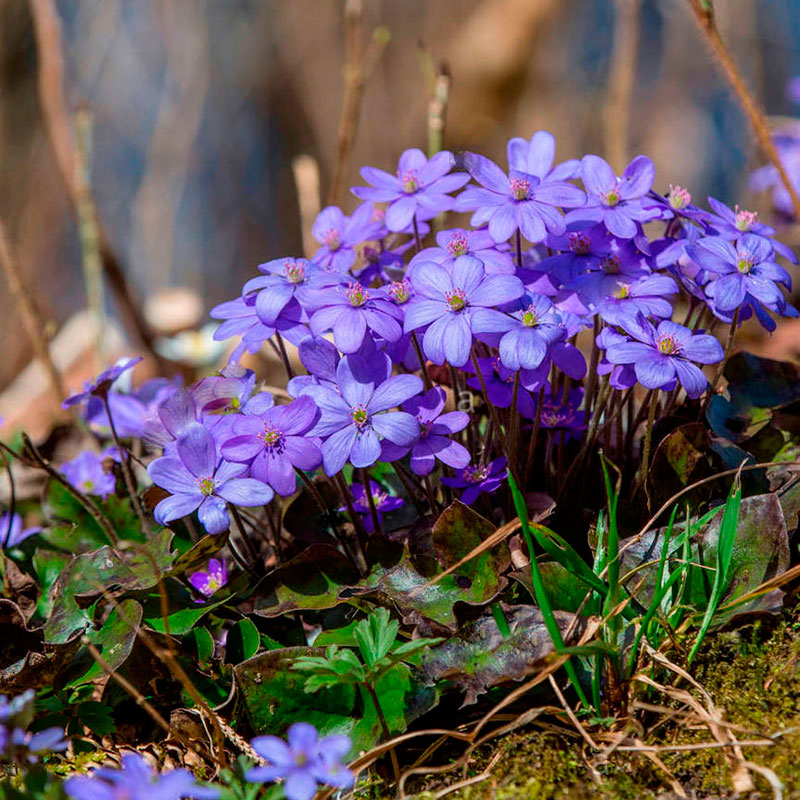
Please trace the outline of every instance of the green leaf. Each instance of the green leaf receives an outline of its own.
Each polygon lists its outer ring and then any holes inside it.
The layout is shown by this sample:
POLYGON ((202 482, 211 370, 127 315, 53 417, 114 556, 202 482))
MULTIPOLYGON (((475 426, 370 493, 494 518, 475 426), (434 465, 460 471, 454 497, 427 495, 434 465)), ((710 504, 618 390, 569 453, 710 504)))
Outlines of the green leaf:
POLYGON ((358 623, 354 630, 354 635, 358 644, 363 660, 369 669, 373 668, 377 662, 387 654, 393 645, 399 629, 399 623, 395 620, 390 620, 388 609, 380 608, 370 614, 368 618, 358 623))
POLYGON ((77 708, 77 714, 80 721, 85 726, 93 733, 98 736, 107 736, 115 731, 115 724, 112 715, 112 709, 108 706, 99 702, 88 701, 80 704, 77 708))
POLYGON ((254 656, 258 650, 260 642, 260 634, 253 621, 245 617, 237 622, 228 632, 226 643, 226 663, 237 664, 254 656))
POLYGON ((193 629, 183 636, 183 641, 184 647, 188 650, 190 655, 195 658, 201 667, 207 666, 211 660, 215 649, 215 643, 213 637, 206 627, 198 626, 193 629))

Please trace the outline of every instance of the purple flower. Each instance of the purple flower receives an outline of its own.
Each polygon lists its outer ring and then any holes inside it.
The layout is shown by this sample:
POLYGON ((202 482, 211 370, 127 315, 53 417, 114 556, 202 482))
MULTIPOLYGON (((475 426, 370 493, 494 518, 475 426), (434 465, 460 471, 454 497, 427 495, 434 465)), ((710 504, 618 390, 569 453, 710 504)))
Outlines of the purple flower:
POLYGON ((748 233, 768 237, 775 235, 775 229, 759 221, 757 212, 740 209, 738 205, 733 209, 713 197, 708 197, 708 202, 715 213, 706 212, 705 220, 713 233, 726 239, 734 240, 748 233))
MULTIPOLYGON (((509 408, 513 401, 513 388, 517 375, 521 376, 517 392, 517 410, 524 417, 532 419, 535 415, 535 404, 527 387, 538 389, 546 380, 549 369, 549 365, 535 370, 512 370, 502 365, 499 358, 478 358, 479 364, 483 381, 486 386, 486 401, 499 408, 509 408)), ((477 376, 467 380, 467 385, 479 392, 483 390, 480 380, 477 376)), ((467 371, 474 371, 470 366, 467 371)))
MULTIPOLYGON (((377 482, 370 480, 370 488, 377 515, 378 523, 382 525, 383 513, 388 513, 402 507, 405 501, 401 498, 389 495, 377 482)), ((371 511, 363 484, 355 483, 350 487, 353 498, 353 509, 364 517, 363 522, 365 529, 368 533, 374 532, 371 511)), ((346 511, 346 506, 342 506, 337 511, 342 512, 346 511)))
MULTIPOLYGON (((157 378, 145 382, 137 391, 127 394, 116 391, 108 391, 107 399, 116 431, 119 437, 142 437, 145 433, 145 422, 148 416, 154 413, 158 404, 178 388, 180 379, 172 380, 157 378)), ((105 436, 110 436, 110 426, 108 416, 103 401, 97 397, 90 397, 85 412, 85 419, 93 429, 105 436)))
POLYGON ((390 231, 400 232, 407 228, 415 218, 428 219, 453 207, 453 199, 448 193, 461 188, 469 181, 469 176, 462 173, 447 175, 455 164, 453 155, 446 151, 441 151, 428 160, 420 149, 413 148, 405 151, 400 157, 396 176, 372 167, 363 167, 360 172, 362 177, 371 187, 355 187, 351 190, 359 199, 389 203, 385 213, 385 224, 390 231))
POLYGON ((343 735, 329 735, 321 738, 312 724, 297 722, 290 726, 287 733, 288 744, 276 736, 262 736, 254 738, 250 743, 256 752, 268 761, 270 765, 254 767, 246 772, 245 777, 248 782, 259 783, 284 779, 283 787, 287 800, 311 800, 317 791, 318 782, 340 788, 347 788, 353 785, 354 775, 341 762, 348 754, 352 746, 350 738, 343 735))
POLYGON ((638 156, 627 166, 622 176, 618 178, 608 163, 597 155, 585 155, 581 163, 581 177, 588 194, 586 206, 568 214, 568 221, 602 222, 610 233, 622 239, 631 239, 639 233, 639 223, 659 218, 662 212, 655 201, 647 196, 652 186, 655 174, 653 162, 645 156, 638 156))
POLYGON ((25 762, 34 763, 38 760, 36 754, 52 751, 64 751, 67 747, 63 728, 51 727, 35 734, 31 733, 26 730, 34 715, 35 691, 27 690, 12 699, 0 694, 0 762, 13 762, 19 764, 25 762))
POLYGON ((363 242, 376 239, 384 229, 383 224, 374 218, 374 208, 372 203, 366 202, 360 205, 352 215, 348 217, 336 206, 328 206, 317 215, 312 227, 312 235, 322 245, 313 256, 312 261, 323 267, 329 267, 338 272, 346 272, 353 264, 356 257, 356 246, 363 242))
POLYGON ((615 287, 608 296, 590 298, 596 312, 606 323, 614 325, 621 324, 622 318, 635 317, 638 313, 661 318, 668 318, 672 316, 673 308, 666 296, 678 293, 678 288, 674 280, 668 276, 655 274, 645 276, 632 281, 619 277, 615 278, 615 287))
POLYGON ((474 211, 471 221, 473 228, 487 223, 490 236, 496 242, 506 242, 517 229, 533 244, 543 241, 548 232, 559 234, 565 232, 565 221, 558 208, 582 206, 586 199, 585 194, 575 186, 551 175, 539 176, 511 167, 507 176, 494 162, 478 154, 463 153, 464 165, 471 175, 483 188, 469 187, 457 197, 454 207, 455 211, 474 211))
POLYGON ((228 579, 227 566, 224 557, 222 560, 211 558, 208 563, 206 571, 196 571, 190 575, 189 581, 196 590, 206 597, 212 596, 215 592, 226 584, 228 579))
POLYGON ((405 306, 405 333, 428 325, 422 344, 426 356, 437 365, 447 361, 454 367, 463 367, 471 356, 473 315, 480 309, 485 325, 492 316, 501 317, 501 313, 489 308, 514 301, 524 293, 524 286, 517 277, 510 275, 486 275, 483 263, 473 256, 458 256, 453 265, 452 274, 434 262, 418 263, 409 276, 417 296, 405 306))
POLYGON ((697 398, 705 391, 707 383, 704 373, 693 363, 710 364, 720 362, 724 355, 721 345, 715 337, 705 334, 695 334, 688 328, 668 320, 662 321, 656 328, 641 315, 637 317, 623 320, 620 326, 635 340, 611 344, 606 351, 606 359, 613 364, 633 365, 637 380, 647 389, 658 389, 673 386, 676 378, 683 386, 690 398, 697 398))
POLYGON ((749 298, 753 298, 772 310, 781 313, 785 305, 785 300, 776 282, 791 288, 791 280, 787 272, 774 262, 774 250, 769 241, 761 236, 746 233, 733 244, 722 237, 706 237, 687 247, 687 254, 700 266, 720 276, 708 283, 705 289, 707 295, 713 299, 716 307, 723 312, 737 309, 749 298))
POLYGON ((487 274, 515 274, 514 262, 509 252, 499 250, 488 231, 484 229, 473 231, 457 228, 436 233, 436 247, 425 248, 415 255, 409 264, 409 270, 418 262, 432 261, 451 271, 456 258, 465 255, 472 255, 482 261, 487 274))
POLYGON ((91 397, 106 397, 112 385, 123 373, 132 368, 141 361, 141 357, 128 359, 122 359, 113 366, 103 371, 92 381, 85 382, 83 391, 67 398, 61 405, 65 409, 89 399, 91 397))
POLYGON ((437 459, 451 467, 458 468, 466 467, 470 459, 469 453, 465 447, 449 437, 465 428, 469 423, 469 415, 461 411, 443 413, 446 402, 446 392, 440 387, 434 387, 423 395, 411 398, 402 405, 403 410, 414 416, 419 424, 419 435, 412 444, 400 447, 384 440, 381 459, 388 462, 397 461, 411 451, 410 465, 413 472, 418 475, 429 475, 433 470, 437 459))
POLYGON ((368 369, 359 356, 350 356, 339 361, 336 372, 338 386, 341 394, 327 386, 309 387, 305 391, 312 396, 321 412, 321 418, 310 432, 323 438, 322 450, 324 471, 330 476, 338 473, 348 461, 356 468, 369 467, 379 459, 381 454, 381 437, 398 446, 410 445, 418 435, 419 425, 413 416, 403 411, 389 411, 422 390, 422 380, 415 375, 396 375, 378 383, 359 381, 357 376, 367 374, 368 369))
POLYGON ((91 451, 86 450, 82 452, 72 460, 62 464, 61 471, 69 483, 80 491, 86 494, 99 496, 106 500, 108 495, 114 492, 116 484, 115 477, 104 470, 102 457, 91 451))
POLYGON ((402 313, 383 289, 368 289, 359 283, 351 283, 346 289, 340 286, 318 294, 318 309, 310 317, 310 328, 313 336, 319 336, 328 330, 332 330, 335 344, 345 354, 355 353, 363 344, 368 331, 372 331, 376 336, 389 342, 397 341, 402 335, 401 325, 402 313))
POLYGON ((580 409, 584 394, 584 390, 580 387, 570 390, 566 402, 562 402, 561 397, 544 396, 540 418, 540 424, 542 428, 557 432, 556 442, 569 440, 571 438, 580 439, 585 429, 584 414, 580 409))
POLYGON ((553 167, 553 162, 555 157, 556 143, 555 137, 549 132, 541 130, 534 133, 529 142, 520 137, 514 137, 507 142, 507 159, 509 168, 535 176, 542 180, 565 181, 578 176, 580 169, 580 162, 574 158, 553 167))
POLYGON ((318 442, 306 435, 319 419, 320 413, 312 397, 302 396, 289 404, 270 408, 258 415, 243 415, 233 419, 229 439, 222 444, 222 457, 230 461, 249 464, 251 475, 262 483, 269 484, 279 495, 286 496, 293 494, 296 488, 295 468, 306 470, 316 469, 322 463, 322 456, 318 442))
POLYGON ((247 466, 218 460, 216 445, 210 433, 200 423, 192 423, 177 441, 176 456, 164 456, 149 463, 148 472, 154 483, 170 492, 171 496, 159 502, 154 511, 155 520, 162 525, 197 511, 200 520, 209 534, 223 533, 230 525, 225 502, 247 507, 267 504, 273 498, 273 489, 258 480, 241 477, 247 472, 247 466))
POLYGON ((91 776, 72 776, 63 783, 64 792, 73 800, 180 800, 184 798, 192 798, 196 800, 215 800, 220 794, 218 789, 197 784, 193 775, 187 770, 178 768, 158 776, 141 755, 130 753, 126 753, 121 756, 121 769, 102 768, 94 770, 91 776))
POLYGON ((460 499, 467 505, 472 505, 481 493, 490 493, 496 491, 502 484, 507 475, 506 459, 501 457, 493 461, 487 465, 467 466, 454 478, 444 477, 440 479, 443 484, 454 488, 464 489, 460 499))
POLYGON ((16 513, 12 515, 7 511, 0 518, 0 550, 5 549, 10 549, 16 547, 29 537, 40 532, 42 530, 40 526, 36 526, 23 529, 22 524, 22 517, 16 513))

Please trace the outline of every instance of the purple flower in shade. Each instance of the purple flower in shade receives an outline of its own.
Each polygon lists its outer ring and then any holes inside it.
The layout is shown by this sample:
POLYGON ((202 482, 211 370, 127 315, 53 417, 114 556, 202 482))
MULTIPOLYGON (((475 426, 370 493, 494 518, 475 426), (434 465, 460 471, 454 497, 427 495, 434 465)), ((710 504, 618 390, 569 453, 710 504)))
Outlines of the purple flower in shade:
POLYGON ((242 368, 237 365, 227 365, 218 374, 209 376, 198 381, 190 390, 191 397, 198 412, 203 413, 211 413, 215 412, 230 413, 239 412, 251 397, 255 386, 256 378, 255 373, 251 370, 242 368))
POLYGON ((466 448, 449 437, 465 428, 469 423, 469 415, 461 411, 443 413, 446 402, 446 392, 440 387, 433 387, 423 395, 410 398, 402 406, 403 410, 414 416, 419 424, 419 433, 417 439, 410 445, 400 447, 384 440, 381 460, 389 462, 398 460, 411 451, 410 465, 413 472, 418 475, 428 475, 433 471, 437 459, 453 468, 464 468, 469 464, 470 456, 466 448))
POLYGON ((27 690, 11 699, 0 694, 0 763, 13 762, 17 764, 34 763, 38 760, 36 755, 44 752, 65 750, 68 744, 64 739, 64 728, 52 727, 34 734, 26 730, 34 716, 35 691, 27 690))
POLYGON ((319 336, 332 329, 335 344, 345 354, 355 353, 363 344, 368 331, 372 331, 376 336, 389 342, 397 341, 402 335, 401 323, 402 313, 383 289, 369 289, 356 282, 345 287, 338 287, 318 293, 318 308, 310 318, 310 328, 313 336, 319 336))
POLYGON ((321 412, 321 417, 310 433, 323 438, 322 450, 324 471, 330 476, 338 473, 348 461, 356 468, 369 467, 379 459, 381 454, 381 438, 400 446, 410 445, 420 432, 417 420, 405 411, 389 411, 421 391, 423 385, 421 379, 413 375, 396 375, 378 383, 358 381, 358 375, 369 375, 369 369, 359 356, 350 356, 340 360, 336 370, 337 382, 340 393, 326 386, 310 387, 305 390, 315 401, 321 412))
POLYGON ((566 402, 562 402, 561 397, 556 398, 545 395, 542 405, 542 411, 540 417, 540 424, 542 428, 556 432, 555 442, 566 441, 571 438, 580 439, 585 429, 584 414, 580 409, 584 395, 584 390, 579 387, 570 390, 566 402))
POLYGON ((318 441, 306 435, 319 419, 320 412, 311 396, 302 396, 289 404, 270 408, 258 415, 242 415, 233 419, 230 432, 232 436, 221 445, 222 457, 230 461, 249 464, 250 475, 263 483, 268 484, 280 495, 287 496, 293 494, 296 488, 295 468, 306 470, 315 470, 322 463, 322 455, 318 441))
POLYGON ((658 389, 673 386, 676 378, 683 386, 690 398, 697 398, 705 391, 707 383, 706 377, 694 363, 711 364, 721 361, 724 355, 719 341, 709 334, 695 334, 688 328, 668 320, 660 322, 657 328, 641 315, 623 320, 620 327, 635 340, 611 344, 606 351, 606 359, 613 364, 632 364, 637 380, 647 389, 658 389))
POLYGON ((354 777, 351 771, 341 763, 352 748, 350 737, 343 735, 330 735, 321 738, 312 724, 297 722, 290 726, 287 733, 288 744, 276 736, 260 736, 253 739, 250 744, 258 754, 270 763, 266 766, 254 767, 245 773, 246 780, 254 784, 284 779, 283 789, 287 800, 313 800, 319 783, 340 788, 347 788, 353 785, 354 777))
POLYGON ((490 493, 496 491, 502 484, 507 475, 507 464, 506 459, 501 457, 486 465, 468 466, 459 472, 456 478, 442 477, 441 482, 445 485, 455 488, 464 489, 461 496, 461 501, 467 505, 472 505, 481 493, 490 493))
POLYGON ((80 491, 86 494, 99 496, 105 499, 114 492, 116 484, 115 477, 104 470, 102 457, 95 453, 87 450, 82 452, 73 459, 61 465, 61 472, 70 484, 80 491))
POLYGON ((194 776, 187 769, 177 769, 157 775, 141 755, 130 753, 126 753, 121 756, 121 769, 102 768, 94 770, 90 776, 81 775, 68 778, 63 784, 64 792, 73 800, 181 800, 186 797, 195 800, 215 800, 220 794, 218 789, 197 784, 194 776))
POLYGON ((538 176, 511 167, 507 176, 494 162, 478 154, 463 153, 465 167, 481 187, 469 187, 457 197, 454 207, 455 211, 474 211, 470 222, 474 228, 488 223, 488 232, 495 242, 506 242, 517 229, 533 244, 543 241, 548 232, 559 234, 565 232, 566 224, 558 207, 572 208, 583 205, 586 199, 585 194, 575 186, 550 175, 538 176))
POLYGON ((638 156, 627 166, 622 176, 618 178, 608 163, 597 155, 585 155, 581 163, 581 177, 588 196, 585 206, 568 214, 567 221, 602 222, 610 233, 622 239, 632 239, 639 233, 639 223, 659 218, 663 214, 656 201, 648 196, 655 176, 655 169, 652 161, 644 156, 638 156))
POLYGON ((372 167, 363 167, 360 172, 363 179, 372 186, 366 187, 355 187, 351 190, 359 199, 389 203, 385 213, 385 225, 391 231, 400 232, 407 228, 415 218, 428 219, 453 207, 453 199, 448 193, 461 188, 469 181, 469 176, 462 173, 448 175, 455 163, 452 153, 441 151, 428 160, 420 149, 413 148, 405 151, 400 157, 396 176, 372 167))
POLYGON ((542 364, 551 345, 566 338, 566 332, 551 301, 542 295, 525 295, 520 301, 518 309, 507 315, 486 315, 476 311, 473 321, 473 330, 476 334, 487 333, 502 333, 499 344, 499 353, 502 364, 506 367, 513 370, 525 369, 534 370, 542 364))
POLYGON ((177 441, 175 456, 168 455, 154 460, 148 467, 148 472, 154 483, 170 492, 171 496, 161 501, 155 508, 154 517, 160 525, 183 517, 197 510, 200 521, 209 534, 220 534, 230 526, 225 502, 247 507, 265 505, 273 498, 273 489, 256 479, 241 477, 247 472, 247 465, 218 460, 216 444, 210 433, 200 423, 192 423, 177 441))
POLYGON ((678 293, 678 288, 674 280, 669 276, 654 274, 644 276, 633 281, 617 278, 615 287, 609 295, 591 299, 595 311, 607 324, 618 325, 623 318, 634 317, 639 313, 660 318, 668 318, 672 316, 673 308, 666 296, 678 293))
MULTIPOLYGON (((478 358, 483 382, 486 386, 487 402, 499 408, 508 408, 512 406, 514 385, 518 374, 520 379, 517 391, 517 410, 524 417, 532 419, 535 415, 535 404, 528 388, 539 389, 546 381, 549 368, 549 359, 544 369, 530 370, 513 370, 506 367, 501 363, 499 358, 478 358)), ((480 380, 477 376, 467 380, 467 385, 479 392, 483 390, 480 380)), ((474 372, 470 365, 466 371, 474 372)))
POLYGON ((189 581, 196 590, 206 597, 210 597, 218 590, 226 584, 228 579, 227 566, 224 558, 221 560, 213 558, 209 560, 206 571, 196 571, 190 575, 189 581))
POLYGON ((436 236, 437 247, 425 248, 417 253, 409 263, 409 270, 419 262, 432 261, 451 271, 456 258, 465 255, 472 255, 482 261, 487 275, 496 274, 515 274, 515 265, 509 251, 498 249, 488 231, 484 229, 473 231, 458 228, 439 232, 436 236))
POLYGON ((609 236, 604 226, 597 224, 587 228, 573 223, 567 229, 565 233, 558 235, 552 234, 547 237, 545 242, 550 250, 555 251, 555 255, 545 258, 537 265, 538 269, 554 277, 557 284, 565 284, 584 273, 602 269, 601 260, 611 254, 611 248, 616 242, 609 242, 609 236))
POLYGON ((346 272, 353 264, 356 257, 356 246, 366 241, 377 239, 384 229, 382 222, 374 217, 374 208, 372 203, 366 202, 360 205, 352 215, 348 217, 336 206, 328 206, 318 214, 312 226, 312 235, 321 245, 311 260, 323 267, 328 267, 337 272, 346 272))
MULTIPOLYGON (((145 433, 145 423, 148 416, 153 414, 158 404, 176 390, 180 384, 180 378, 172 380, 157 378, 145 382, 137 391, 127 394, 116 391, 109 391, 107 398, 116 431, 120 437, 143 437, 145 433)), ((97 397, 90 397, 86 407, 85 418, 92 429, 106 436, 110 436, 110 426, 107 412, 101 399, 97 397)))
POLYGON ((786 303, 777 282, 791 289, 791 280, 787 272, 774 262, 774 251, 770 241, 761 236, 746 233, 734 243, 720 237, 706 237, 687 247, 687 253, 697 264, 718 276, 705 286, 706 294, 713 299, 715 307, 724 312, 733 311, 747 301, 756 300, 768 308, 779 313, 783 313, 786 303))
POLYGON ((5 549, 10 549, 16 547, 29 537, 40 532, 42 530, 40 526, 36 526, 23 529, 22 517, 16 513, 11 515, 8 511, 0 517, 0 550, 5 549))
MULTIPOLYGON (((382 525, 383 513, 389 513, 403 506, 405 501, 401 498, 390 495, 375 481, 370 480, 370 488, 377 515, 378 523, 382 525)), ((372 534, 374 531, 370 506, 363 484, 355 483, 350 487, 353 498, 353 507, 355 511, 364 517, 362 521, 367 532, 372 534)), ((347 511, 346 506, 342 506, 337 510, 341 512, 347 511)))
POLYGON ((85 382, 83 391, 67 398, 61 405, 65 409, 80 403, 92 397, 102 398, 106 396, 114 383, 122 374, 131 369, 143 359, 140 357, 128 359, 122 359, 113 366, 100 373, 94 380, 85 382))
POLYGON ((469 361, 472 344, 472 323, 475 312, 480 309, 485 323, 492 316, 502 317, 502 313, 490 308, 514 301, 524 293, 524 286, 517 277, 510 275, 486 275, 483 263, 473 256, 460 256, 455 260, 451 273, 433 262, 418 263, 409 276, 416 295, 405 307, 405 333, 427 326, 422 344, 426 356, 437 365, 446 361, 455 367, 463 367, 469 361))

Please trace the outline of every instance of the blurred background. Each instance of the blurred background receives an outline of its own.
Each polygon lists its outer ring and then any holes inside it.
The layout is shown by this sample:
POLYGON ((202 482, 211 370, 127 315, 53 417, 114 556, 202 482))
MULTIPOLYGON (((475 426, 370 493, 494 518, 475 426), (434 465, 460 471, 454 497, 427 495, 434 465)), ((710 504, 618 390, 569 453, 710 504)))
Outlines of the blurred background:
MULTIPOLYGON (((450 150, 474 149, 504 163, 506 139, 544 128, 557 135, 559 160, 592 152, 604 155, 619 172, 631 156, 646 152, 657 164, 657 191, 679 183, 699 201, 709 194, 752 209, 763 205, 747 191, 747 173, 762 163, 746 123, 699 37, 684 0, 0 0, 0 219, 37 319, 52 342, 67 389, 80 384, 75 375, 94 366, 83 357, 91 343, 93 318, 86 317, 87 295, 107 313, 106 350, 141 347, 140 339, 203 324, 209 306, 235 296, 258 263, 310 247, 302 236, 316 210, 336 198, 348 214, 357 204, 348 187, 360 183, 358 168, 365 164, 392 169, 401 150, 427 145, 429 107, 442 63, 452 77, 444 145, 450 150), (352 151, 344 161, 340 153, 342 107, 358 99, 359 80, 364 82, 357 125, 351 125, 352 151)), ((796 113, 784 94, 788 78, 800 73, 800 0, 716 0, 717 25, 757 97, 771 116, 796 113)), ((0 285, 0 415, 31 414, 32 397, 48 383, 39 366, 11 385, 34 357, 19 296, 2 276, 0 285)))

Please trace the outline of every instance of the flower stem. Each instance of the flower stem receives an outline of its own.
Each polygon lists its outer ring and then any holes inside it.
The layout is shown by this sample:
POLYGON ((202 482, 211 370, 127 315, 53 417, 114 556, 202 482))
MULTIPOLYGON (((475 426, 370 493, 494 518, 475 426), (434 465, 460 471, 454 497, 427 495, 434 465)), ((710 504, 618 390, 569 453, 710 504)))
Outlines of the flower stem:
POLYGON ((355 531, 358 545, 357 552, 359 562, 361 566, 361 571, 366 575, 367 568, 366 555, 367 533, 360 517, 355 510, 351 494, 341 474, 337 474, 333 480, 346 507, 355 531))
POLYGON ((425 358, 415 332, 411 332, 411 342, 419 361, 422 374, 423 381, 426 391, 428 391, 433 387, 428 372, 425 358))
POLYGON ((369 476, 368 469, 364 468, 361 471, 362 482, 373 528, 373 533, 379 534, 380 524, 374 498, 371 490, 371 486, 369 476))
POLYGON ((516 234, 516 255, 517 265, 520 269, 522 266, 522 255, 521 234, 519 229, 517 229, 516 234))
POLYGON ((540 390, 537 405, 536 415, 527 454, 525 469, 525 486, 527 487, 530 479, 537 440, 541 422, 541 417, 545 391, 545 384, 543 384, 540 390))
POLYGON ((290 362, 283 338, 280 335, 276 329, 275 333, 275 337, 278 347, 281 359, 283 363, 287 376, 287 380, 290 380, 296 376, 290 362))
POLYGON ((654 390, 651 395, 644 441, 642 458, 640 470, 640 486, 644 489, 648 472, 652 438, 652 433, 656 410, 658 405, 659 395, 658 390, 654 390))
MULTIPOLYGON (((368 682, 364 682, 363 685, 370 697, 375 709, 384 736, 387 741, 391 739, 391 733, 376 693, 372 685, 368 682)), ((391 748, 390 753, 395 782, 398 782, 400 778, 400 771, 398 759, 394 748, 391 748)))

